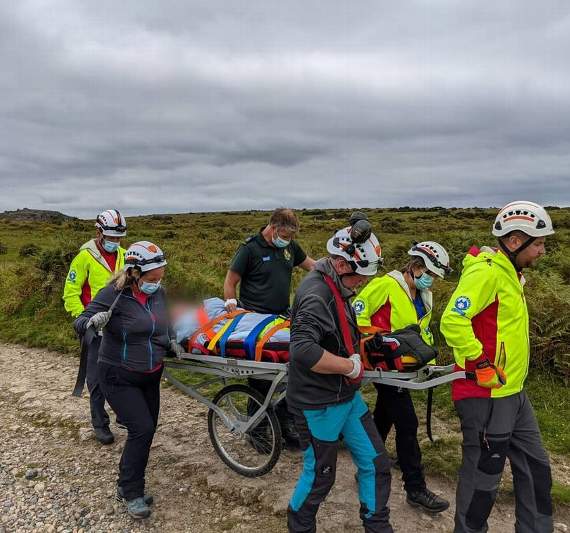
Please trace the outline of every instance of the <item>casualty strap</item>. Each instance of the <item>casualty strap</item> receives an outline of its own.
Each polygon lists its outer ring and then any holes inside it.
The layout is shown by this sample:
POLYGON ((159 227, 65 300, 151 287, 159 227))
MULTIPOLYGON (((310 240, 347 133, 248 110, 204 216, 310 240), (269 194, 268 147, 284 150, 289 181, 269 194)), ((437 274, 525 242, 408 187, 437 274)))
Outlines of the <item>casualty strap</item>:
POLYGON ((268 330, 258 342, 255 349, 255 361, 259 362, 262 358, 263 349, 266 343, 270 340, 273 335, 282 329, 290 328, 290 320, 284 320, 284 321, 273 326, 268 330))
POLYGON ((323 273, 322 275, 325 282, 328 286, 334 296, 338 318, 343 339, 347 353, 347 357, 350 357, 354 352, 353 342, 346 313, 344 301, 338 288, 333 281, 331 277, 323 273))
POLYGON ((236 328, 240 321, 246 314, 241 314, 231 320, 231 325, 227 328, 222 336, 219 341, 219 352, 222 357, 226 357, 226 345, 229 338, 236 328))
POLYGON ((220 322, 224 320, 233 318, 237 316, 249 312, 242 309, 236 309, 235 311, 224 313, 214 318, 196 330, 192 336, 188 339, 188 352, 191 352, 193 348, 196 348, 204 353, 206 352, 205 348, 197 343, 198 337, 203 334, 206 334, 208 341, 214 336, 213 328, 220 322))
POLYGON ((255 350, 255 346, 257 338, 265 328, 267 326, 272 322, 279 318, 278 315, 269 315, 255 326, 250 332, 247 336, 244 341, 244 347, 247 360, 254 360, 256 355, 255 350))

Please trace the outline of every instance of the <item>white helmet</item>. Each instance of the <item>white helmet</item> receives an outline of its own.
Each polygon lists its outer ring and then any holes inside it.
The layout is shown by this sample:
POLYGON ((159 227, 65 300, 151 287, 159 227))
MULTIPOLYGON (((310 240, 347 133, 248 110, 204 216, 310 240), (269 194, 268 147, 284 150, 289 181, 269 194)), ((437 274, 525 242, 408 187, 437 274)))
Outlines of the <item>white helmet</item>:
POLYGON ((449 256, 445 248, 435 241, 424 241, 419 243, 414 244, 408 252, 409 256, 417 256, 423 259, 428 270, 441 278, 452 272, 452 270, 449 265, 450 261, 449 256))
POLYGON ((497 215, 493 226, 492 233, 495 236, 500 237, 504 236, 513 231, 518 230, 532 237, 536 238, 554 234, 551 218, 543 207, 535 203, 527 201, 516 201, 508 204, 501 209, 497 215))
POLYGON ((167 264, 164 253, 158 246, 148 241, 140 241, 130 245, 125 254, 125 269, 133 267, 138 267, 143 272, 145 272, 168 265, 167 264))
POLYGON ((127 226, 126 219, 115 208, 110 210, 107 210, 98 215, 96 221, 95 226, 101 231, 103 235, 114 237, 124 237, 127 232, 127 226))
POLYGON ((379 265, 382 265, 383 261, 381 257, 381 248, 378 240, 374 234, 370 233, 368 238, 363 243, 353 242, 351 235, 351 231, 352 227, 349 226, 336 232, 334 236, 329 239, 327 243, 327 250, 329 254, 343 257, 350 265, 355 273, 368 276, 372 276, 376 275, 379 265))

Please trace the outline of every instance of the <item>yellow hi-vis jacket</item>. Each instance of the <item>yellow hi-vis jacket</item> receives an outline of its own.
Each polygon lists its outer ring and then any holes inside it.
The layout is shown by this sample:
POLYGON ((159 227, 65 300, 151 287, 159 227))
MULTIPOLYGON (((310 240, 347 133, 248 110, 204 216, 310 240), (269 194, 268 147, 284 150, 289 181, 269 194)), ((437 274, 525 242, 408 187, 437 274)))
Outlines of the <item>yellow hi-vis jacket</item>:
POLYGON ((359 328, 364 332, 381 331, 385 332, 398 330, 413 324, 419 324, 423 340, 430 345, 434 344, 433 336, 429 326, 432 313, 432 294, 430 290, 421 290, 420 293, 426 312, 424 316, 418 319, 417 312, 408 286, 402 273, 396 270, 381 277, 375 278, 368 283, 358 295, 353 302, 359 328))
MULTIPOLYGON (((113 273, 97 247, 94 238, 82 246, 77 256, 73 259, 66 279, 63 296, 65 309, 75 318, 81 314, 86 306, 109 281, 113 273)), ((117 256, 114 272, 122 271, 124 264, 125 248, 118 247, 117 256)))
POLYGON ((468 371, 474 371, 478 362, 485 358, 496 365, 503 368, 506 374, 507 384, 497 389, 490 389, 479 386, 472 380, 456 380, 452 385, 452 399, 457 400, 474 397, 505 397, 521 391, 528 372, 529 362, 529 317, 523 289, 524 278, 518 274, 509 259, 504 253, 487 247, 471 249, 463 262, 463 270, 459 283, 444 312, 441 321, 441 330, 448 344, 452 347, 457 366, 468 371))

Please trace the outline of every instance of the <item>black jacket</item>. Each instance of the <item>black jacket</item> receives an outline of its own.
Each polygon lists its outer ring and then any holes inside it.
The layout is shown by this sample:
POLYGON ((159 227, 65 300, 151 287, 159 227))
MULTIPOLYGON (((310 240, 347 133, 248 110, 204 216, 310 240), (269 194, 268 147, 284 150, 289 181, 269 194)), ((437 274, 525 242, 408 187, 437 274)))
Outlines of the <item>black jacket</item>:
POLYGON ((355 315, 349 300, 354 293, 342 285, 329 259, 322 259, 317 262, 315 269, 304 278, 295 295, 292 311, 289 376, 288 374, 287 400, 290 405, 299 409, 319 409, 334 404, 347 402, 351 400, 359 386, 349 384, 343 375, 320 374, 310 370, 322 357, 324 350, 346 358, 357 352, 360 338, 355 315), (351 353, 347 353, 342 336, 334 296, 323 279, 323 273, 328 274, 339 289, 344 300, 346 314, 351 332, 353 345, 351 353))
MULTIPOLYGON (((108 323, 103 329, 103 335, 99 352, 99 361, 136 371, 143 372, 151 370, 161 363, 163 358, 169 350, 171 334, 164 291, 161 287, 155 294, 149 295, 145 306, 135 299, 130 288, 125 288, 114 309, 111 318, 108 323)), ((101 311, 108 311, 120 291, 112 285, 108 285, 100 290, 81 315, 76 319, 74 326, 79 335, 83 335, 86 329, 88 321, 92 316, 101 311)))

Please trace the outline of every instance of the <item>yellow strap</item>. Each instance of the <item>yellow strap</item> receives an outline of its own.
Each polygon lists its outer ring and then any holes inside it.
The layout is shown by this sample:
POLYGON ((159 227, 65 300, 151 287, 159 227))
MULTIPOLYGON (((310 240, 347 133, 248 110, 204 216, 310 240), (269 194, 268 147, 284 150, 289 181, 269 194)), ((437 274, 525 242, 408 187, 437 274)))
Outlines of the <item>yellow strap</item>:
POLYGON ((256 344, 255 355, 255 361, 261 361, 263 349, 265 345, 276 332, 282 329, 290 327, 290 320, 286 320, 282 322, 271 327, 256 344))
POLYGON ((215 352, 216 346, 216 345, 219 340, 235 319, 236 318, 232 318, 227 320, 227 321, 219 330, 215 335, 209 342, 207 347, 208 351, 215 352))

